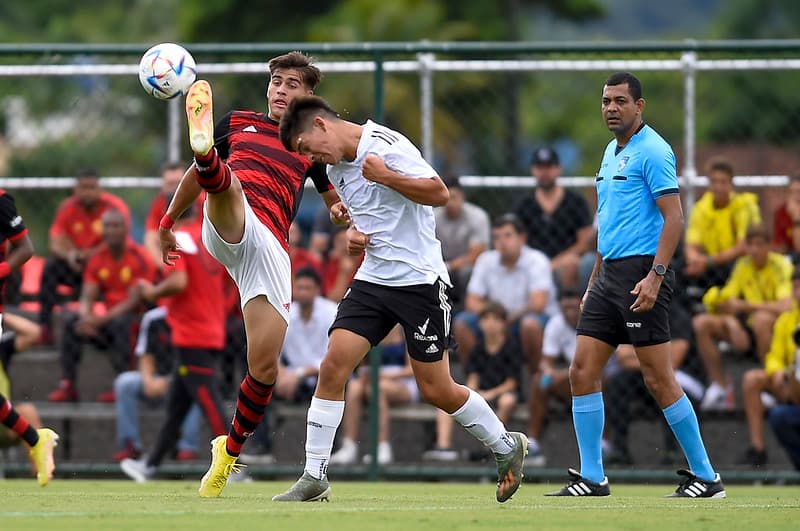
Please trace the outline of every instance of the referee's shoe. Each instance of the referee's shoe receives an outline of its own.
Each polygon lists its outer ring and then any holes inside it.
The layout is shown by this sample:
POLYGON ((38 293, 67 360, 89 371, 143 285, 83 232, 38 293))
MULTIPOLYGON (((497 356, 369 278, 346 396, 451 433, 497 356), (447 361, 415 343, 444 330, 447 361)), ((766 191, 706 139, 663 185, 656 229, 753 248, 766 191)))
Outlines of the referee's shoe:
POLYGON ((676 472, 680 475, 685 476, 675 492, 665 496, 671 498, 683 497, 694 498, 726 498, 726 493, 719 474, 716 474, 714 481, 707 481, 700 478, 695 475, 689 470, 681 469, 676 472))
POLYGON ((599 483, 591 481, 582 477, 576 470, 569 468, 568 473, 571 479, 562 489, 546 494, 546 496, 570 496, 574 497, 581 496, 611 496, 608 478, 604 477, 602 482, 599 483))

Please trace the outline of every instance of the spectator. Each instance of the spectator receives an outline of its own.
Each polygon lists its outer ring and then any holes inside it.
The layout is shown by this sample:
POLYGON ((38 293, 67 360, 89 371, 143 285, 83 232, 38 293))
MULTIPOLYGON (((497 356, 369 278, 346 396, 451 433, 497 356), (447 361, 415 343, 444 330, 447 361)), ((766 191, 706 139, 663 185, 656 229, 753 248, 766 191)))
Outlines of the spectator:
MULTIPOLYGON (((378 463, 384 465, 392 463, 394 459, 393 452, 389 439, 390 429, 390 408, 419 401, 419 392, 407 353, 402 329, 399 325, 394 327, 381 343, 381 365, 379 375, 379 394, 378 399, 379 423, 377 457, 378 463)), ((358 459, 358 436, 364 405, 370 398, 372 389, 368 366, 362 366, 356 376, 348 381, 345 397, 346 402, 343 420, 343 434, 342 447, 331 456, 330 464, 354 464, 358 459)), ((364 463, 370 463, 371 455, 364 455, 364 463)))
POLYGON ((763 367, 749 370, 743 375, 743 392, 744 408, 750 436, 750 445, 739 463, 759 467, 767 463, 763 428, 765 410, 776 403, 783 404, 800 405, 800 390, 794 381, 795 371, 797 364, 796 354, 800 337, 800 269, 795 269, 792 275, 792 288, 793 300, 791 310, 782 313, 775 322, 774 331, 769 351, 766 356, 763 367))
MULTIPOLYGON (((306 267, 295 272, 292 289, 294 299, 290 309, 288 326, 281 353, 274 393, 276 398, 298 403, 308 404, 314 392, 320 364, 327 350, 328 332, 335 318, 337 305, 333 302, 321 296, 320 277, 314 269, 306 267)), ((268 416, 270 407, 254 434, 246 444, 247 451, 240 456, 244 463, 263 463, 271 460, 272 439, 269 426, 268 416)))
POLYGON ((322 292, 327 299, 337 303, 342 299, 364 257, 363 253, 359 256, 352 256, 347 251, 346 231, 338 231, 333 234, 332 247, 328 252, 325 260, 322 265, 322 292))
POLYGON ((289 254, 292 272, 295 273, 299 270, 311 267, 317 272, 318 276, 321 275, 322 265, 319 259, 310 251, 302 245, 303 241, 303 235, 302 230, 297 222, 293 221, 290 225, 289 230, 289 254))
MULTIPOLYGON (((138 284, 140 280, 153 281, 156 275, 156 267, 147 251, 129 238, 127 219, 124 213, 111 209, 102 214, 102 245, 89 257, 85 270, 78 315, 69 315, 65 322, 60 356, 62 365, 63 377, 58 388, 49 394, 48 399, 55 402, 77 401, 79 397, 75 384, 83 345, 87 340, 102 350, 109 352, 115 372, 120 373, 128 369, 131 359, 133 326, 139 322, 142 307, 138 284), (104 304, 104 312, 97 304, 102 297, 104 304)), ((114 401, 113 390, 100 395, 97 400, 107 402, 114 401)))
POLYGON ((532 194, 525 197, 516 205, 515 212, 522 222, 527 234, 527 245, 540 251, 548 257, 557 282, 560 287, 579 288, 579 268, 581 257, 591 250, 593 231, 592 224, 593 220, 586 199, 578 193, 563 187, 558 183, 558 177, 562 174, 557 152, 549 147, 543 147, 534 152, 531 167, 531 173, 536 179, 536 185, 532 194))
POLYGON ((453 332, 458 345, 458 352, 462 363, 466 364, 468 355, 474 348, 480 333, 478 326, 478 315, 490 301, 499 302, 506 310, 513 337, 517 339, 531 366, 538 368, 544 324, 548 316, 554 313, 557 306, 549 261, 543 253, 526 246, 524 229, 518 217, 513 214, 506 214, 494 221, 492 234, 495 249, 482 253, 476 262, 467 290, 465 311, 458 313, 453 322, 453 332))
POLYGON ((309 244, 309 251, 317 257, 319 261, 324 262, 334 246, 334 241, 336 234, 343 233, 347 225, 339 225, 332 222, 328 208, 320 208, 315 217, 309 244))
POLYGON ((88 258, 102 243, 102 217, 105 212, 112 209, 122 213, 126 226, 130 226, 130 215, 128 207, 122 199, 108 192, 103 191, 100 185, 98 173, 93 169, 85 169, 78 173, 73 195, 61 202, 57 211, 49 233, 49 248, 51 255, 48 259, 43 270, 39 296, 40 309, 39 322, 42 326, 42 343, 52 343, 52 311, 59 298, 58 285, 70 286, 74 293, 80 293, 84 267, 88 258))
POLYGON ((545 326, 539 374, 529 382, 528 403, 529 416, 528 421, 529 453, 525 463, 531 466, 544 466, 546 461, 539 443, 541 437, 550 397, 553 396, 567 404, 571 404, 571 396, 569 378, 569 365, 574 357, 577 339, 576 329, 580 313, 581 294, 576 290, 562 289, 558 296, 560 311, 549 320, 545 326))
MULTIPOLYGON (((11 397, 11 384, 9 374, 9 370, 12 359, 15 354, 26 351, 39 341, 41 328, 37 323, 18 315, 7 313, 2 315, 2 335, 0 335, 0 396, 11 397)), ((34 404, 27 402, 14 403, 14 407, 19 415, 26 419, 33 428, 38 430, 42 425, 38 412, 34 404)), ((8 448, 17 444, 22 440, 20 436, 9 428, 0 423, 0 449, 8 448)))
MULTIPOLYGON (((786 451, 796 470, 800 471, 800 406, 796 405, 778 405, 769 412, 769 421, 778 440, 786 451)), ((793 383, 794 389, 794 396, 798 396, 800 384, 800 374, 795 372, 793 383)))
MULTIPOLYGON (((139 404, 141 400, 152 407, 164 405, 174 364, 174 354, 170 340, 170 329, 166 322, 166 307, 161 306, 145 312, 141 322, 135 352, 138 357, 138 370, 127 371, 118 375, 114 383, 117 414, 117 435, 118 451, 111 457, 116 462, 127 458, 138 459, 142 454, 142 443, 139 430, 139 404)), ((180 437, 177 444, 178 451, 176 456, 179 461, 190 461, 197 458, 201 412, 200 407, 194 404, 182 425, 180 437)))
POLYGON ((733 184, 734 172, 733 166, 725 159, 717 158, 710 161, 707 168, 709 189, 693 206, 686 230, 686 273, 690 285, 699 287, 701 291, 715 285, 720 285, 725 282, 732 268, 734 261, 745 254, 745 238, 748 228, 761 223, 761 216, 758 203, 758 198, 755 194, 736 192, 733 184))
POLYGON ((800 173, 795 173, 789 177, 789 183, 787 189, 786 202, 779 207, 774 216, 773 227, 773 247, 775 251, 784 254, 791 255, 796 263, 800 249, 800 173))
MULTIPOLYGON (((504 307, 499 303, 489 302, 481 310, 479 316, 479 325, 481 333, 481 339, 470 353, 465 370, 467 376, 466 385, 481 395, 492 407, 503 424, 508 425, 518 401, 521 361, 519 345, 508 335, 507 324, 508 315, 504 307)), ((426 453, 427 457, 446 461, 446 456, 452 448, 452 434, 453 419, 440 409, 437 413, 437 444, 433 451, 426 453)))
POLYGON ((435 208, 436 236, 441 243, 443 257, 447 266, 454 288, 452 292, 454 303, 460 307, 463 303, 467 284, 474 265, 479 255, 488 249, 490 241, 490 223, 488 214, 480 207, 466 201, 466 196, 457 177, 448 177, 443 180, 450 193, 446 206, 435 208))
POLYGON ((703 301, 708 313, 697 314, 693 319, 693 327, 699 352, 710 381, 701 405, 704 410, 730 409, 734 406, 732 388, 728 386, 723 373, 721 354, 717 342, 726 340, 737 352, 747 352, 754 346, 759 360, 763 360, 771 342, 773 326, 778 315, 791 308, 791 263, 782 255, 770 251, 770 237, 761 225, 748 228, 746 239, 746 255, 738 259, 728 280, 723 288, 711 287, 704 296, 703 301))

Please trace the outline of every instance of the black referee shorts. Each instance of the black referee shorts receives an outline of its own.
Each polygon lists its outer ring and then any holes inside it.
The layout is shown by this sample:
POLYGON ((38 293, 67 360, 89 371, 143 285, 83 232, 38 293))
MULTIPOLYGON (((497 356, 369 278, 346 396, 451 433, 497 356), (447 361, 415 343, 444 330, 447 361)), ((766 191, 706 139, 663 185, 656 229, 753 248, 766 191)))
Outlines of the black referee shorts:
POLYGON ((450 327, 452 303, 450 297, 450 287, 440 279, 433 283, 398 287, 390 287, 358 280, 353 281, 338 307, 337 315, 331 327, 331 331, 337 328, 345 329, 364 337, 374 346, 384 339, 391 329, 398 323, 403 327, 408 351, 411 358, 424 362, 434 362, 442 359, 445 351, 453 346, 450 327))
POLYGON ((621 344, 631 344, 635 346, 649 346, 667 342, 671 339, 669 322, 670 318, 669 307, 672 296, 675 279, 674 271, 669 269, 663 281, 654 307, 645 313, 636 313, 629 309, 637 297, 629 292, 649 273, 654 260, 654 256, 636 256, 615 260, 607 260, 602 262, 598 275, 589 293, 579 320, 577 334, 596 338, 615 347, 621 344))

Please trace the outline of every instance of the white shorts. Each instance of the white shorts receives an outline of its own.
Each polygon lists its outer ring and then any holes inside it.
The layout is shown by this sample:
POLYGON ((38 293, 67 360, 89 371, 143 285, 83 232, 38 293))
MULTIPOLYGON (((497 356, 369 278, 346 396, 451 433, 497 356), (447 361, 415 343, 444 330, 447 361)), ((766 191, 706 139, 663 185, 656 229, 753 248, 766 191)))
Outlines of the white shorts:
POLYGON ((249 300, 263 294, 288 324, 291 299, 291 267, 288 253, 269 229, 260 222, 242 193, 244 204, 244 233, 240 242, 234 244, 226 242, 219 234, 209 219, 205 204, 202 231, 202 240, 210 254, 224 266, 238 287, 242 309, 249 300))

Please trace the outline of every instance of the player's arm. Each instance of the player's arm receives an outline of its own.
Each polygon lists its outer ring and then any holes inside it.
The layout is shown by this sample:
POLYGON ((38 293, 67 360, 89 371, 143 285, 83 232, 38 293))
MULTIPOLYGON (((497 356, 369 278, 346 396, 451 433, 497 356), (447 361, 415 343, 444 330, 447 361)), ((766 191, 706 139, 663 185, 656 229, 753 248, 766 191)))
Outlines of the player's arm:
POLYGON ((373 154, 369 154, 365 157, 362 167, 362 173, 365 178, 393 189, 410 200, 424 205, 437 206, 445 206, 449 199, 449 191, 437 174, 427 178, 414 178, 403 175, 387 167, 383 159, 373 154))

